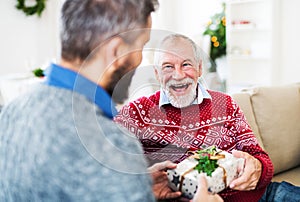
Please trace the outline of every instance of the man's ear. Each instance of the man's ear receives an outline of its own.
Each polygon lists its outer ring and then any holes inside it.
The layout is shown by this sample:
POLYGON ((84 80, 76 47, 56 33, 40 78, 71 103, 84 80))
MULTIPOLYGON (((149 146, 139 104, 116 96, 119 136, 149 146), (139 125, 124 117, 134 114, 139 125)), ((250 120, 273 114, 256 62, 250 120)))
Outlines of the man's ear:
POLYGON ((198 77, 201 77, 203 72, 202 65, 202 59, 199 63, 198 72, 198 77))
POLYGON ((104 69, 100 80, 98 80, 98 84, 104 88, 106 87, 106 86, 110 81, 115 72, 118 68, 119 67, 118 62, 118 57, 119 57, 118 53, 120 48, 121 48, 123 42, 122 38, 118 37, 114 37, 108 41, 101 47, 99 52, 98 52, 102 65, 106 68, 104 69))
POLYGON ((109 64, 110 63, 114 61, 120 57, 120 53, 122 48, 123 40, 121 37, 116 36, 109 40, 105 46, 106 46, 104 52, 105 50, 106 59, 109 60, 109 64))

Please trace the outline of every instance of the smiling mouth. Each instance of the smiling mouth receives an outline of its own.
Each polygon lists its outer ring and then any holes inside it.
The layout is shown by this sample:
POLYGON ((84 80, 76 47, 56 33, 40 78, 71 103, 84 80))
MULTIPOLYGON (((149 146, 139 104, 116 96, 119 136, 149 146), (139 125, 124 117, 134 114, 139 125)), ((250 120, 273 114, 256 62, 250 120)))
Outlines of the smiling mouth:
POLYGON ((181 92, 186 90, 191 84, 192 83, 188 83, 186 84, 182 84, 170 85, 170 88, 175 91, 177 92, 181 92))

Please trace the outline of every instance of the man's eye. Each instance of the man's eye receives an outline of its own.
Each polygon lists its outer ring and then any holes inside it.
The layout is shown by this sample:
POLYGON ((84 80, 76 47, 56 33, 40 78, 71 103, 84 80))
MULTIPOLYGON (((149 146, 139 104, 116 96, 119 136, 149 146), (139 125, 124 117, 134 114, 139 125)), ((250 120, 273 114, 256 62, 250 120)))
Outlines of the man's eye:
POLYGON ((166 65, 162 67, 164 68, 162 69, 170 69, 174 67, 170 65, 166 65))
POLYGON ((184 67, 191 66, 193 66, 189 63, 184 63, 183 65, 184 67))

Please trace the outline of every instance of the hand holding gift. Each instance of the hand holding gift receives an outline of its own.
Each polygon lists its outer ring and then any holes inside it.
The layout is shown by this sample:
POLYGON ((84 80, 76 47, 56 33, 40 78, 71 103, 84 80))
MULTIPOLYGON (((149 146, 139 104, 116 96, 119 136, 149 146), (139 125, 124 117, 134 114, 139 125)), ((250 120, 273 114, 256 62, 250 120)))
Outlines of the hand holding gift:
POLYGON ((258 182, 260 178, 262 170, 262 166, 260 161, 252 156, 245 152, 239 151, 234 150, 232 153, 235 157, 245 159, 245 164, 243 172, 244 173, 230 183, 230 188, 237 190, 243 190, 243 191, 255 189, 258 182))
POLYGON ((174 192, 168 185, 168 180, 166 170, 168 169, 172 169, 176 168, 177 165, 176 164, 171 162, 172 161, 165 161, 163 162, 157 163, 150 167, 148 169, 152 177, 153 181, 152 189, 154 194, 155 198, 160 200, 167 199, 173 199, 181 196, 181 192, 177 191, 178 192, 174 192))
MULTIPOLYGON (((165 161, 163 162, 154 164, 154 165, 148 168, 148 170, 151 174, 153 181, 153 187, 152 185, 153 192, 156 198, 156 199, 161 200, 168 199, 172 199, 180 197, 182 193, 178 191, 174 192, 168 185, 168 180, 166 172, 167 169, 175 169, 177 165, 177 164, 173 163, 169 161, 165 161)), ((205 178, 203 174, 199 178, 197 191, 193 200, 193 202, 221 202, 223 201, 220 196, 208 193, 207 183, 205 178)))
POLYGON ((207 181, 206 180, 204 175, 202 174, 200 174, 199 178, 197 191, 193 198, 192 202, 223 202, 222 198, 219 195, 215 194, 208 193, 207 189, 208 189, 207 181))
POLYGON ((239 174, 242 174, 244 163, 244 158, 238 158, 227 152, 219 150, 214 146, 206 149, 197 151, 196 153, 178 164, 176 169, 170 170, 167 171, 170 184, 170 187, 175 190, 181 191, 185 197, 189 198, 193 198, 194 194, 196 193, 199 175, 201 173, 205 174, 208 185, 208 189, 213 193, 217 193, 223 190, 229 186, 233 180, 237 178, 239 174))

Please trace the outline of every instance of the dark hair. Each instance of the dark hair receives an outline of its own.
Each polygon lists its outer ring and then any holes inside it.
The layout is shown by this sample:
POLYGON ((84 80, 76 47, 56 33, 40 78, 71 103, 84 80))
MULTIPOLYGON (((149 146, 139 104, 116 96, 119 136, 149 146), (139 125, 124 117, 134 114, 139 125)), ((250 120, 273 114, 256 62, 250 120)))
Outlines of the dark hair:
POLYGON ((156 10, 158 4, 158 0, 66 0, 62 8, 61 25, 61 54, 62 58, 68 61, 71 61, 75 59, 79 59, 82 61, 98 46, 107 39, 115 35, 131 30, 145 27, 147 23, 148 18, 152 12, 156 10))

